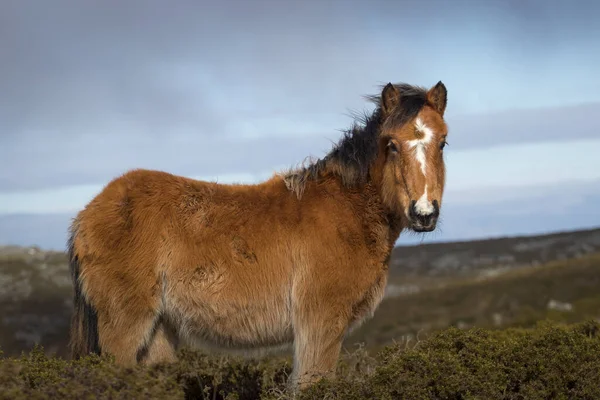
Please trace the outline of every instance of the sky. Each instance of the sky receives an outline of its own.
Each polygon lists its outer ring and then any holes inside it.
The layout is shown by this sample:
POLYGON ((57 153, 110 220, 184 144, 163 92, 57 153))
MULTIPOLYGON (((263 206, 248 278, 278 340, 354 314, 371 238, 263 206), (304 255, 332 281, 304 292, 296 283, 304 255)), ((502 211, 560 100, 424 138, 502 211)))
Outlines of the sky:
POLYGON ((442 80, 448 89, 446 166, 448 176, 440 229, 426 235, 403 235, 397 244, 406 244, 540 233, 600 226, 600 157, 600 132, 597 120, 600 115, 600 25, 596 22, 600 3, 592 1, 391 1, 186 1, 128 0, 35 2, 19 0, 0 1, 0 240, 0 244, 37 245, 45 248, 64 249, 69 221, 108 181, 132 168, 151 168, 200 179, 253 183, 267 178, 276 171, 300 164, 307 156, 322 157, 352 123, 352 113, 373 110, 363 96, 376 93, 382 83, 404 82, 429 87, 442 80))

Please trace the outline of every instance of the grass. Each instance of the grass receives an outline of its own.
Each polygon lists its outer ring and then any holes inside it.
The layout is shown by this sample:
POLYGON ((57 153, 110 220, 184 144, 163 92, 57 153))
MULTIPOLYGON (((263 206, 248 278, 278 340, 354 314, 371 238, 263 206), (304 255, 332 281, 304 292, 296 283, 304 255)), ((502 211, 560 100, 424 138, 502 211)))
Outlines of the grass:
MULTIPOLYGON (((373 318, 345 342, 350 346, 363 341, 369 349, 378 349, 397 338, 422 336, 427 333, 450 326, 479 326, 497 328, 512 326, 530 326, 538 320, 546 318, 566 322, 576 322, 586 318, 600 318, 600 291, 596 290, 600 273, 600 255, 588 255, 600 249, 600 229, 523 238, 509 238, 458 243, 433 244, 395 249, 391 261, 389 282, 391 288, 402 286, 418 287, 421 292, 385 300, 373 318), (549 299, 571 303, 574 310, 565 312, 546 309, 549 299), (487 280, 476 280, 477 276, 489 274, 501 273, 487 280), (535 267, 529 266, 557 259, 567 260, 548 263, 535 267)), ((32 348, 35 343, 42 344, 47 354, 67 355, 66 345, 72 308, 72 285, 65 252, 48 252, 33 248, 0 247, 0 345, 8 355, 17 355, 32 348)))
POLYGON ((549 319, 558 322, 573 323, 589 319, 600 319, 600 253, 573 260, 552 262, 541 266, 516 269, 494 278, 485 280, 473 279, 452 282, 442 287, 427 289, 418 293, 388 299, 383 302, 376 312, 374 318, 349 337, 346 343, 363 342, 370 348, 379 348, 390 343, 394 338, 421 336, 450 326, 469 327, 475 326, 497 329, 509 327, 533 327, 537 321, 549 319), (549 309, 548 304, 551 299, 571 304, 573 310, 563 311, 549 309))
POLYGON ((47 253, 31 259, 20 254, 0 254, 0 345, 12 354, 18 354, 21 349, 31 349, 30 342, 37 342, 45 345, 47 351, 65 353, 67 339, 69 318, 72 311, 72 285, 69 271, 64 262, 64 253, 47 253))
MULTIPOLYGON (((321 382, 296 398, 305 399, 600 399, 600 253, 575 259, 552 262, 535 267, 521 267, 488 279, 469 277, 452 278, 412 294, 386 299, 375 313, 375 317, 347 339, 346 348, 354 348, 357 342, 365 344, 357 350, 343 355, 336 379, 321 382), (572 309, 563 311, 547 307, 550 300, 568 303, 572 309)), ((71 290, 62 254, 58 253, 29 261, 12 255, 0 260, 5 279, 0 304, 0 343, 11 357, 0 357, 0 399, 83 399, 87 398, 236 399, 287 400, 286 382, 291 370, 291 358, 274 356, 260 360, 209 356, 197 351, 181 350, 178 363, 151 367, 122 368, 115 365, 110 358, 92 356, 76 362, 50 355, 65 346, 71 290), (18 356, 22 340, 16 335, 25 329, 46 331, 43 341, 58 350, 37 347, 18 356), (19 299, 12 299, 13 291, 19 299)))
MULTIPOLYGON (((447 328, 419 342, 405 342, 386 347, 372 358, 363 349, 345 356, 339 364, 337 378, 324 380, 299 395, 298 399, 500 399, 598 399, 600 394, 600 325, 596 320, 569 325, 546 321, 531 328, 513 328, 498 330, 479 328, 467 329, 447 328)), ((149 367, 122 368, 115 365, 110 358, 91 356, 77 362, 46 356, 41 348, 37 348, 19 358, 0 358, 0 399, 74 399, 97 398, 126 399, 139 398, 182 399, 292 399, 286 391, 286 379, 291 370, 290 358, 272 358, 254 361, 228 357, 210 357, 194 351, 181 351, 179 363, 149 367)))

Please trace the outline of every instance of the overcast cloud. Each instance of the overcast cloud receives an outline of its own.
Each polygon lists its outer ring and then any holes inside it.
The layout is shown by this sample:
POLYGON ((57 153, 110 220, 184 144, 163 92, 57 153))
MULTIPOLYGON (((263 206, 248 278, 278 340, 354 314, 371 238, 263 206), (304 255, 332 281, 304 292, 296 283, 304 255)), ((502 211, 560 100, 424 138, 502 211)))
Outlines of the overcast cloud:
MULTIPOLYGON (((72 1, 34 2, 17 0, 0 2, 0 45, 3 55, 0 67, 0 121, 3 137, 24 135, 32 139, 51 135, 58 141, 83 134, 121 137, 127 128, 139 134, 163 136, 175 132, 237 137, 241 121, 285 116, 288 125, 314 118, 326 121, 342 115, 346 108, 364 108, 360 95, 372 93, 376 85, 392 79, 430 86, 441 79, 449 84, 451 113, 462 114, 480 110, 528 107, 597 100, 599 85, 593 67, 600 58, 594 51, 600 29, 594 20, 600 7, 597 2, 578 2, 578 7, 554 1, 372 1, 301 2, 289 1, 176 1, 167 7, 162 1, 72 1)), ((280 133, 265 131, 265 135, 280 133)))
MULTIPOLYGON (((29 135, 15 136, 0 147, 0 158, 9 167, 0 169, 0 193, 13 191, 51 188, 90 183, 103 183, 131 168, 146 168, 166 170, 176 174, 209 176, 240 173, 261 173, 266 170, 297 165, 309 156, 322 157, 341 136, 339 130, 350 126, 351 119, 347 116, 343 124, 324 133, 309 132, 305 135, 276 135, 245 139, 235 139, 199 133, 180 134, 146 135, 140 130, 129 131, 125 129, 103 133, 95 131, 74 135, 65 141, 58 140, 63 136, 50 134, 36 138, 34 143, 29 135)), ((589 115, 600 115, 600 103, 583 106, 499 112, 495 114, 448 118, 450 132, 448 153, 464 150, 511 144, 525 144, 550 141, 569 141, 584 138, 599 138, 596 120, 589 115)))
MULTIPOLYGON (((428 86, 442 79, 449 91, 447 118, 451 131, 449 152, 471 151, 478 164, 465 160, 454 168, 464 176, 471 173, 467 167, 496 174, 501 163, 513 163, 504 183, 509 187, 516 170, 536 170, 526 153, 518 160, 509 160, 491 149, 501 146, 524 146, 536 153, 536 143, 592 140, 580 155, 587 161, 597 151, 592 139, 600 139, 595 118, 600 114, 600 49, 599 1, 562 2, 538 0, 382 1, 175 1, 168 3, 156 0, 101 1, 61 0, 47 1, 4 0, 0 4, 0 194, 10 196, 27 190, 41 202, 55 190, 77 190, 78 185, 101 185, 130 168, 153 168, 190 176, 256 176, 301 162, 306 156, 322 156, 351 123, 349 112, 372 109, 361 96, 374 93, 379 85, 393 80, 428 86)), ((555 146, 547 159, 565 162, 559 146, 555 146)), ((454 181, 461 189, 474 180, 454 181)), ((479 186, 480 198, 489 198, 483 186, 479 186)), ((554 187, 565 184, 563 175, 554 187)), ((537 175, 529 174, 532 185, 537 175)))

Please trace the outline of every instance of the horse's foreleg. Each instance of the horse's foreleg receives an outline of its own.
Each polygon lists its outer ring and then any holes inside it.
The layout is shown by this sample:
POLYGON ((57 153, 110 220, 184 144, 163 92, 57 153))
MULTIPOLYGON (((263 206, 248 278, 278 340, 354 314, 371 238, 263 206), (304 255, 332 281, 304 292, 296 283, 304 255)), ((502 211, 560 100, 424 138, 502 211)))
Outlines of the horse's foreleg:
POLYGON ((293 388, 302 389, 325 377, 330 378, 334 376, 337 363, 340 353, 343 340, 347 327, 347 318, 344 311, 332 309, 331 306, 319 306, 315 305, 304 310, 298 310, 294 319, 294 368, 290 383, 293 388))

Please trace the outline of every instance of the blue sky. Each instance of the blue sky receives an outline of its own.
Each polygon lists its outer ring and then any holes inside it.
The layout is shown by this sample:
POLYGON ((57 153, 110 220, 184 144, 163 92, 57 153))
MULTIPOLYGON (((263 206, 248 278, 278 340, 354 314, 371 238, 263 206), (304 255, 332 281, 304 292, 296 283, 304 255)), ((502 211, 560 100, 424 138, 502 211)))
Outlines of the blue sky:
POLYGON ((402 237, 399 243, 536 233, 600 225, 600 213, 595 205, 600 197, 600 134, 596 120, 600 114, 600 27, 595 20, 600 8, 598 2, 514 1, 306 1, 240 1, 206 2, 174 1, 170 7, 159 1, 85 2, 59 0, 51 3, 10 1, 0 3, 0 46, 4 53, 0 71, 0 167, 0 243, 63 248, 68 220, 111 179, 131 168, 151 168, 219 182, 256 182, 281 169, 300 163, 306 156, 323 156, 352 121, 349 112, 373 109, 361 96, 374 93, 381 83, 402 81, 429 87, 442 79, 449 91, 447 116, 450 132, 447 156, 448 183, 441 230, 429 235, 402 237))

